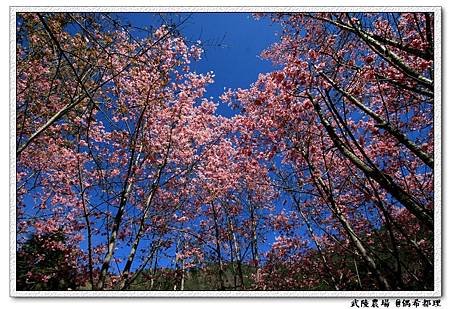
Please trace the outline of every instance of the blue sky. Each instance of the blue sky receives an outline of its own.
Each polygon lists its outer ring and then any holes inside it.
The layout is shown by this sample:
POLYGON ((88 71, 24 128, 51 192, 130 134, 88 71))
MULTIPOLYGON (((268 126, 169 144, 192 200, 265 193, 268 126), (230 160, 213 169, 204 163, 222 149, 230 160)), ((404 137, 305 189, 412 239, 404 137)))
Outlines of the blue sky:
MULTIPOLYGON (((218 98, 224 91, 224 87, 235 89, 240 87, 246 88, 257 79, 259 73, 272 71, 274 67, 269 61, 261 59, 259 56, 262 51, 276 41, 280 32, 280 26, 266 19, 256 20, 248 13, 193 13, 180 27, 181 32, 188 40, 193 42, 200 40, 205 50, 202 60, 192 63, 191 69, 198 73, 215 72, 215 82, 207 88, 206 98, 212 96, 214 101, 220 103, 218 98)), ((148 26, 151 22, 162 21, 148 13, 132 13, 125 16, 132 24, 138 26, 148 26)), ((234 114, 226 104, 219 104, 218 113, 226 117, 234 114)), ((185 14, 173 17, 176 20, 189 17, 185 14)), ((171 15, 163 18, 170 19, 171 15)))

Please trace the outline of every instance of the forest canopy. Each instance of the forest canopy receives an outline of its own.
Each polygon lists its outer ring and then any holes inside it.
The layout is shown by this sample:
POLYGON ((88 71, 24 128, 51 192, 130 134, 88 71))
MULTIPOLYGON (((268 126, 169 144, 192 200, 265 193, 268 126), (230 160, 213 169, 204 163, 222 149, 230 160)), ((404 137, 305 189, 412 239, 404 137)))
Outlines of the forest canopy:
POLYGON ((38 13, 17 13, 16 20, 16 268, 17 290, 336 290, 434 290, 434 13, 280 13, 254 14, 250 18, 275 24, 281 29, 277 41, 256 55, 273 63, 271 72, 263 72, 245 88, 227 88, 217 100, 206 95, 207 87, 214 83, 214 69, 198 73, 191 66, 202 59, 208 44, 184 36, 183 27, 191 15, 151 14, 154 23, 144 28, 127 21, 124 13, 38 13), (219 107, 229 105, 234 115, 222 115, 219 107))

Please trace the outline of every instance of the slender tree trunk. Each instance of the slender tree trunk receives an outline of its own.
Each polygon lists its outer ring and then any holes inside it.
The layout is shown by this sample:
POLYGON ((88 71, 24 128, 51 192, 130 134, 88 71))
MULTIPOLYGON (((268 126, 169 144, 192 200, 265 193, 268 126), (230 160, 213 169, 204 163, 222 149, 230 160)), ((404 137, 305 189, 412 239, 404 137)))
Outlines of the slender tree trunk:
MULTIPOLYGON (((230 218, 231 217, 227 217, 228 221, 230 238, 231 255, 236 257, 235 258, 237 266, 239 281, 240 281, 238 286, 242 288, 244 287, 244 281, 242 269, 242 265, 240 248, 237 240, 235 235, 234 226, 230 218)), ((237 286, 236 274, 234 271, 235 289, 237 286)), ((233 265, 233 260, 232 263, 233 265)))
POLYGON ((155 261, 153 267, 152 273, 151 282, 150 290, 153 290, 154 288, 156 274, 158 266, 158 248, 155 257, 155 261))
POLYGON ((259 256, 258 249, 257 228, 257 222, 256 217, 255 208, 251 200, 249 198, 249 203, 251 222, 251 251, 253 260, 255 263, 255 267, 259 268, 259 256))
POLYGON ((223 266, 221 253, 220 238, 220 232, 218 222, 218 218, 217 213, 215 207, 213 203, 211 203, 212 211, 213 215, 215 232, 216 244, 217 265, 218 269, 218 277, 220 288, 220 290, 225 290, 224 280, 223 275, 224 277, 223 270, 223 266))
POLYGON ((79 158, 77 157, 78 172, 82 203, 83 207, 83 215, 85 222, 87 230, 88 261, 89 275, 91 285, 91 289, 96 289, 93 274, 93 269, 92 246, 92 232, 91 223, 89 219, 89 213, 86 205, 85 196, 85 188, 83 183, 83 179, 81 170, 79 158))
POLYGON ((140 242, 143 235, 145 224, 145 220, 147 219, 148 211, 149 210, 153 200, 160 181, 161 175, 167 161, 165 161, 161 166, 158 171, 157 176, 151 186, 151 190, 146 200, 144 209, 140 219, 140 224, 136 236, 130 249, 130 252, 128 256, 127 261, 122 273, 123 275, 123 280, 120 288, 122 289, 126 286, 131 267, 133 263, 140 242))
POLYGON ((354 264, 357 277, 358 281, 358 283, 361 290, 362 288, 362 284, 361 282, 358 268, 355 258, 353 258, 353 260, 354 264))
POLYGON ((181 273, 182 271, 181 275, 180 290, 182 291, 184 290, 185 282, 185 262, 182 258, 181 265, 182 263, 181 273))

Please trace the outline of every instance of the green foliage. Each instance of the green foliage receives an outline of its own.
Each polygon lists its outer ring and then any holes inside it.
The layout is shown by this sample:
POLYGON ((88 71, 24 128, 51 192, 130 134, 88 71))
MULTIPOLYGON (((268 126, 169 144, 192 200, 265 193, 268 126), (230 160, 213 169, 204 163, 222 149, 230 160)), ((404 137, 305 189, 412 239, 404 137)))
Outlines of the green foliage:
POLYGON ((66 259, 68 250, 65 237, 62 230, 54 233, 39 236, 33 235, 18 249, 17 254, 16 270, 17 278, 17 290, 32 290, 36 291, 45 290, 49 291, 54 290, 66 290, 71 289, 73 290, 77 288, 76 278, 78 272, 76 268, 68 264, 66 259))
MULTIPOLYGON (((128 290, 181 290, 182 275, 181 270, 176 270, 163 268, 159 268, 154 271, 148 270, 142 272, 130 286, 128 290)), ((221 290, 221 285, 219 279, 219 269, 217 264, 210 263, 201 268, 195 267, 185 271, 183 282, 184 287, 183 290, 193 291, 216 290, 221 290)), ((247 290, 252 289, 253 281, 252 275, 256 272, 256 268, 246 264, 241 265, 243 277, 243 286, 241 283, 238 273, 236 264, 228 263, 223 265, 222 278, 225 290, 247 290)))

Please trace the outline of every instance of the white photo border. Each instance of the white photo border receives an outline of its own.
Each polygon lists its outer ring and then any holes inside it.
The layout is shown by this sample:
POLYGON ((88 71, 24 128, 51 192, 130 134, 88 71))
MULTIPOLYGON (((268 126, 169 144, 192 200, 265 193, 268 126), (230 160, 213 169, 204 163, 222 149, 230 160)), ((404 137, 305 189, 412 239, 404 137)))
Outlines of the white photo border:
POLYGON ((9 146, 10 154, 9 166, 10 186, 10 297, 171 297, 218 297, 222 298, 235 297, 255 297, 278 298, 294 297, 363 298, 367 297, 402 298, 425 298, 442 296, 442 192, 441 174, 442 170, 441 137, 442 133, 442 98, 441 94, 442 84, 442 6, 371 6, 366 7, 352 6, 323 6, 319 7, 281 6, 159 6, 148 7, 128 6, 61 6, 57 7, 47 6, 10 6, 10 119, 10 142, 9 146), (16 284, 16 138, 16 14, 22 12, 194 12, 250 13, 263 12, 405 12, 429 12, 434 13, 434 79, 435 83, 434 94, 434 237, 434 291, 428 291, 17 291, 16 284))

